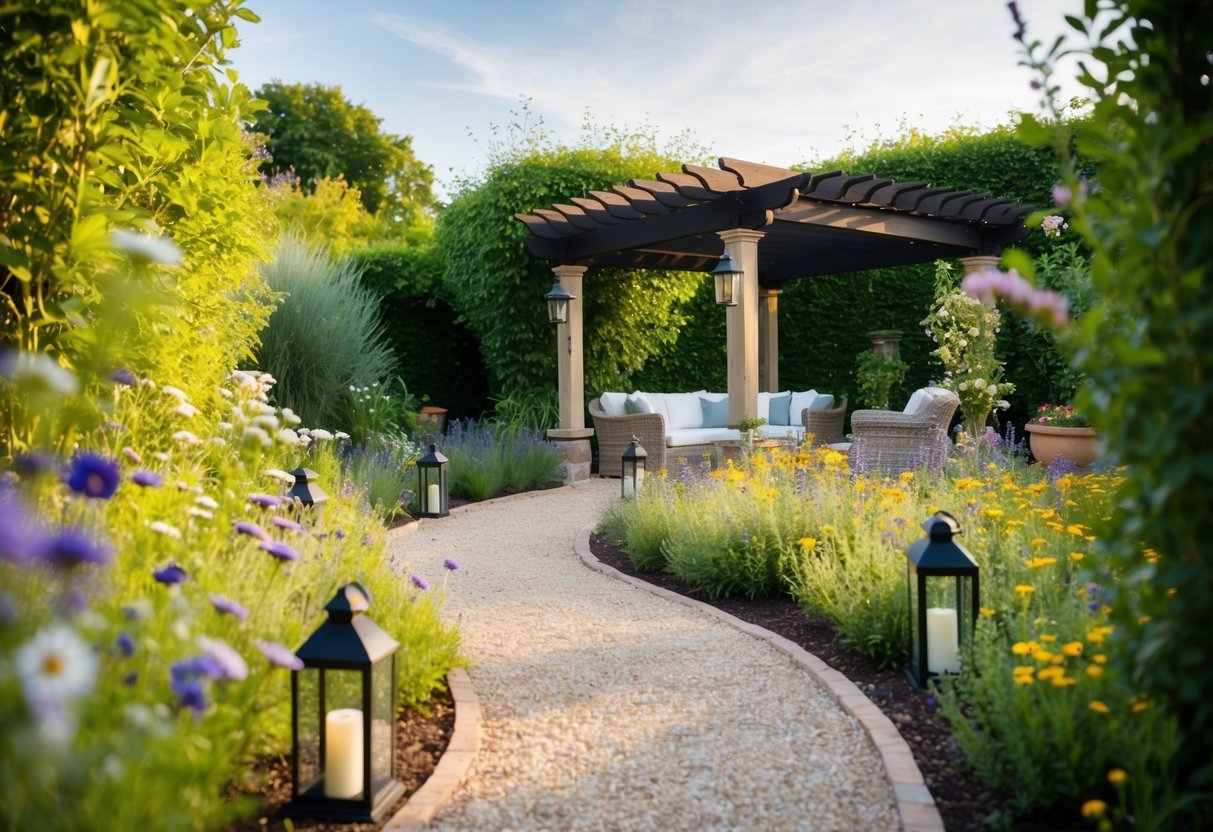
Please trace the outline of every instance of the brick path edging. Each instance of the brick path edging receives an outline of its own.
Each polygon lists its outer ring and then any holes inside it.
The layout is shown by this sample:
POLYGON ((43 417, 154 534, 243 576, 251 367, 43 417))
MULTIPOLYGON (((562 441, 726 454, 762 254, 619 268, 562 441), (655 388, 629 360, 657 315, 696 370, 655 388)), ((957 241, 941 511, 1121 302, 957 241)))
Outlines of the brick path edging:
POLYGON ((893 788, 899 817, 905 832, 945 832, 942 818, 908 746, 890 719, 844 675, 798 645, 766 629, 744 621, 713 606, 625 574, 597 559, 590 550, 591 527, 580 531, 575 542, 576 552, 586 566, 656 595, 697 609, 745 633, 768 642, 819 681, 844 710, 858 721, 879 754, 888 781, 893 788))

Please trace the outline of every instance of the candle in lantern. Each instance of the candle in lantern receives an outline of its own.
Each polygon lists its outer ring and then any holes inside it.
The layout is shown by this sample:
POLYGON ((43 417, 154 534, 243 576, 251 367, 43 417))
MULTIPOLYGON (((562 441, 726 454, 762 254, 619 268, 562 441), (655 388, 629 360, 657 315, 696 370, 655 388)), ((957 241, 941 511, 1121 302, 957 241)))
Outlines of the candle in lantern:
POLYGON ((331 710, 326 717, 326 742, 324 766, 324 793, 327 798, 356 799, 363 791, 363 715, 361 710, 349 708, 331 710))
POLYGON ((926 612, 927 634, 927 668, 929 672, 938 674, 947 672, 956 673, 960 672, 957 618, 956 610, 949 608, 928 608, 926 612))
POLYGON ((439 485, 437 483, 428 485, 427 490, 426 505, 425 510, 430 513, 435 513, 441 510, 439 485))
POLYGON ((632 478, 624 476, 622 487, 622 493, 624 497, 629 497, 633 496, 634 490, 634 484, 632 478))

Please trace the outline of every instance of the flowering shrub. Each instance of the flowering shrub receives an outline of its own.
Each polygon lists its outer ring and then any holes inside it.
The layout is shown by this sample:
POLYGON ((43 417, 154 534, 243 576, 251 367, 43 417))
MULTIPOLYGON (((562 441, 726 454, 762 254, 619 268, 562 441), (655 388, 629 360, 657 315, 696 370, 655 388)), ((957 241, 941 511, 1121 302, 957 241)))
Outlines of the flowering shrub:
POLYGON ((1014 385, 1002 380, 1002 366, 995 354, 995 343, 1001 320, 1000 313, 994 308, 983 304, 954 285, 949 264, 937 260, 935 308, 922 322, 927 333, 938 346, 933 352, 941 361, 945 370, 942 386, 955 391, 959 397, 966 435, 975 437, 983 435, 986 418, 994 408, 1007 409, 1006 397, 1014 391, 1014 385))
POLYGON ((449 460, 449 496, 482 501, 504 493, 520 492, 535 486, 545 484, 554 478, 560 459, 553 443, 545 438, 542 432, 528 428, 476 422, 470 419, 452 421, 440 448, 449 460))
POLYGON ((1072 405, 1054 405, 1046 403, 1039 406, 1032 418, 1032 423, 1057 427, 1089 427, 1089 418, 1084 414, 1076 411, 1072 405))
POLYGON ((908 636, 905 549, 922 536, 921 520, 941 508, 958 516, 965 543, 981 568, 981 608, 975 642, 963 653, 963 674, 941 680, 940 701, 970 764, 1025 811, 1071 801, 1076 806, 1115 769, 1144 785, 1166 769, 1178 724, 1142 694, 1114 660, 1124 643, 1111 620, 1111 593, 1121 576, 1099 557, 1097 529, 1112 510, 1123 480, 1119 471, 1070 474, 1029 466, 1001 440, 979 453, 951 461, 944 476, 909 470, 896 477, 874 477, 848 470, 845 456, 824 447, 755 455, 747 465, 711 470, 707 460, 684 467, 676 478, 662 471, 646 479, 642 499, 616 501, 607 508, 600 527, 631 555, 638 568, 671 570, 711 596, 792 594, 811 613, 829 618, 843 643, 885 665, 904 663, 908 636))

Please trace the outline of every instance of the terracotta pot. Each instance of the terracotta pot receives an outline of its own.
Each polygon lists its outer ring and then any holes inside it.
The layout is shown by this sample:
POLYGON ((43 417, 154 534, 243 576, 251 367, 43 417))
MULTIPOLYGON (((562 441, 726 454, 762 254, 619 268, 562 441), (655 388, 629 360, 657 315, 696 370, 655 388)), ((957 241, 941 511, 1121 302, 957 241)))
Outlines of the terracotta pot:
POLYGON ((1029 422, 1025 427, 1030 435, 1029 441, 1031 450, 1037 461, 1046 466, 1052 463, 1054 459, 1061 457, 1081 467, 1087 467, 1095 461, 1098 455, 1097 442, 1097 433, 1092 427, 1059 427, 1029 422))

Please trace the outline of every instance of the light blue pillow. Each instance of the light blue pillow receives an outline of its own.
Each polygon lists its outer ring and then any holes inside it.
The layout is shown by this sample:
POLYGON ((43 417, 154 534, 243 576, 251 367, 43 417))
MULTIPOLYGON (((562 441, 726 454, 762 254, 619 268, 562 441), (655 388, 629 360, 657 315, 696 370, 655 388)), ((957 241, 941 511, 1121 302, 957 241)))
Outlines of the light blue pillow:
POLYGON ((635 414, 654 413, 653 405, 643 396, 637 395, 628 395, 624 402, 624 406, 626 414, 635 414))
POLYGON ((791 391, 779 394, 773 394, 770 399, 769 410, 769 425, 788 426, 791 424, 790 419, 791 391))
POLYGON ((832 394, 818 394, 816 398, 809 407, 810 410, 823 410, 828 409, 833 406, 834 398, 832 394))
POLYGON ((727 398, 715 401, 700 396, 700 403, 702 410, 704 428, 725 428, 728 424, 729 407, 727 398))

